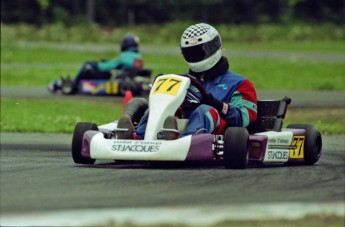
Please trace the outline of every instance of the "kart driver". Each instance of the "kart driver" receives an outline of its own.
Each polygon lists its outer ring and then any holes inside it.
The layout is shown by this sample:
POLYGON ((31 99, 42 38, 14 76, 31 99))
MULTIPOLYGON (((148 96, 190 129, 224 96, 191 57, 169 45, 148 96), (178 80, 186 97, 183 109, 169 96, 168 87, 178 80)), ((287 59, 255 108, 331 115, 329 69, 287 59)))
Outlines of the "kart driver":
MULTIPOLYGON (((75 90, 79 81, 85 79, 101 79, 106 80, 110 79, 112 75, 111 71, 115 69, 124 71, 131 75, 135 75, 135 73, 143 68, 143 61, 142 56, 139 52, 138 48, 139 42, 139 37, 131 35, 126 35, 122 40, 120 46, 121 50, 120 54, 117 58, 109 60, 103 60, 98 62, 94 61, 89 61, 85 62, 77 74, 74 80, 75 90)), ((60 89, 61 89, 62 81, 60 80, 55 80, 49 87, 50 92, 55 92, 60 89)))
MULTIPOLYGON (((164 132, 165 139, 169 140, 188 135, 199 133, 203 133, 224 134, 226 127, 246 127, 256 119, 257 113, 257 98, 255 89, 252 83, 242 75, 229 71, 229 63, 226 57, 222 56, 222 43, 221 38, 217 30, 213 27, 204 23, 200 23, 191 26, 186 29, 182 35, 180 47, 183 56, 189 67, 189 74, 196 78, 203 86, 207 93, 207 98, 201 100, 201 105, 191 112, 188 117, 189 121, 185 131, 180 135, 175 131, 164 132)), ((121 117, 118 123, 118 128, 129 128, 129 133, 121 132, 118 136, 119 139, 128 139, 132 138, 143 139, 145 134, 146 125, 148 120, 148 110, 146 112, 133 135, 133 126, 129 116, 125 115, 121 117)), ((165 120, 163 128, 177 129, 177 124, 175 116, 170 116, 165 120)))

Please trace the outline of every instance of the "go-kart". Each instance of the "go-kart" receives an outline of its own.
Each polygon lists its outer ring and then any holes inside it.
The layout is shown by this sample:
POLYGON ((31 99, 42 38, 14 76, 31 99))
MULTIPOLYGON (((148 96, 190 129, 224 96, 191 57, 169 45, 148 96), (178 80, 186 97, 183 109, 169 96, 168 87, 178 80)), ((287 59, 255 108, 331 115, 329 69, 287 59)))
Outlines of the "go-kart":
POLYGON ((126 91, 131 91, 133 95, 148 95, 150 90, 151 78, 152 71, 149 69, 144 69, 139 71, 133 72, 128 72, 124 71, 116 72, 114 75, 109 72, 99 73, 99 72, 91 77, 83 79, 77 81, 73 80, 69 77, 61 77, 61 79, 53 82, 48 85, 48 89, 51 93, 55 93, 59 91, 63 94, 68 95, 74 94, 95 95, 117 95, 124 96, 126 91))
MULTIPOLYGON (((171 74, 157 77, 153 84, 149 97, 149 106, 144 98, 134 98, 126 105, 126 112, 132 112, 132 122, 138 122, 147 108, 149 108, 149 115, 145 137, 143 140, 118 139, 118 134, 129 129, 117 127, 118 121, 98 126, 94 123, 78 122, 75 128, 72 143, 72 157, 75 163, 82 164, 94 164, 96 160, 134 161, 172 161, 176 162, 217 161, 224 164, 225 168, 236 169, 242 169, 252 164, 258 165, 271 164, 312 165, 318 161, 321 155, 322 147, 322 138, 320 133, 313 125, 297 124, 292 124, 282 129, 283 120, 291 99, 286 97, 281 100, 258 100, 258 119, 247 128, 237 127, 228 127, 223 135, 216 135, 208 133, 191 135, 172 140, 164 140, 164 133, 172 129, 163 128, 163 123, 168 116, 174 116, 178 109, 184 107, 185 100, 192 96, 187 89, 191 86, 197 88, 202 96, 206 96, 206 92, 194 77, 171 74)), ((189 119, 178 119, 178 131, 183 132, 189 119)), ((198 105, 197 101, 192 100, 193 105, 198 105)))

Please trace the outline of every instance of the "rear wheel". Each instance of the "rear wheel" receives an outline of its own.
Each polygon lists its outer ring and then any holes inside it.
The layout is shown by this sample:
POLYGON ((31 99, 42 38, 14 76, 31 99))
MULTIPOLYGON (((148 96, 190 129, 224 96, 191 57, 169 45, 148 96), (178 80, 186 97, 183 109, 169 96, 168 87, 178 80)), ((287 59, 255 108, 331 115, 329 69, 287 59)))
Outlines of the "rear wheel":
POLYGON ((322 147, 322 138, 321 134, 313 125, 303 124, 291 124, 287 126, 287 128, 296 129, 303 129, 307 132, 305 132, 304 151, 304 164, 311 165, 315 164, 319 159, 321 155, 322 147))
POLYGON ((81 155, 83 138, 85 132, 89 130, 97 130, 98 132, 98 128, 97 125, 93 123, 90 123, 78 122, 74 130, 72 142, 72 157, 75 163, 82 164, 92 164, 97 160, 93 159, 84 157, 81 155))
POLYGON ((225 133, 224 140, 224 155, 223 155, 225 167, 227 168, 234 169, 244 169, 246 166, 248 161, 249 139, 249 135, 248 131, 244 128, 238 127, 228 127, 225 133))

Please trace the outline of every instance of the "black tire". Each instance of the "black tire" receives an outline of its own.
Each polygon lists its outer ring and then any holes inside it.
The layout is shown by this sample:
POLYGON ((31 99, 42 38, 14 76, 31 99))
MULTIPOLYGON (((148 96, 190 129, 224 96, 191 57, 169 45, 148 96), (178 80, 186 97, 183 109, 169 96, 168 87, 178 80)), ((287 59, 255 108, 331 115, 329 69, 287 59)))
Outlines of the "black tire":
POLYGON ((67 80, 63 80, 62 82, 61 89, 62 94, 67 95, 74 94, 75 92, 75 86, 73 81, 68 79, 67 80))
POLYGON ((138 95, 136 94, 140 93, 138 88, 136 84, 132 81, 128 79, 124 80, 121 84, 120 82, 119 89, 119 94, 122 96, 124 96, 126 92, 127 91, 131 91, 133 95, 138 95))
POLYGON ((308 165, 312 165, 314 164, 320 159, 322 150, 322 138, 321 134, 313 125, 303 124, 290 124, 286 127, 288 128, 295 129, 302 129, 306 130, 305 134, 304 149, 304 164, 308 165))
POLYGON ((242 169, 246 168, 248 160, 249 140, 249 134, 246 128, 236 127, 229 127, 226 131, 224 137, 224 155, 223 155, 225 167, 227 168, 234 169, 242 169))
POLYGON ((98 128, 97 125, 93 123, 90 123, 78 122, 74 130, 72 142, 72 157, 75 163, 82 164, 95 164, 93 163, 97 160, 93 159, 84 157, 82 157, 81 153, 83 138, 84 133, 89 130, 97 130, 98 132, 98 128))

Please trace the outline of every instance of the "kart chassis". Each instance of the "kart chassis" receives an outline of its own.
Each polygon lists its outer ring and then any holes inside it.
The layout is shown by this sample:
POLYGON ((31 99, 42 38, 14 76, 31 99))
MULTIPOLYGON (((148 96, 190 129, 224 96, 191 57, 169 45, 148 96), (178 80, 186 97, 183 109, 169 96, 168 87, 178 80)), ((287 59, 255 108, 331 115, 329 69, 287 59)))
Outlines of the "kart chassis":
MULTIPOLYGON (((258 100, 258 119, 247 128, 229 127, 223 135, 215 135, 208 133, 192 135, 169 141, 162 139, 159 135, 164 134, 163 121, 169 116, 174 114, 185 98, 189 86, 194 83, 192 79, 172 74, 163 76, 153 84, 148 103, 154 103, 158 105, 149 105, 150 111, 146 133, 144 140, 120 140, 116 138, 117 132, 125 129, 117 128, 117 121, 99 126, 93 123, 78 123, 74 132, 72 144, 72 156, 75 163, 84 164, 92 164, 99 159, 141 161, 207 161, 222 160, 226 168, 237 169, 242 169, 251 164, 274 164, 281 163, 295 165, 312 165, 318 161, 321 155, 322 145, 321 133, 312 125, 294 124, 282 128, 284 118, 291 99, 287 97, 280 100, 258 100), (177 81, 179 85, 178 89, 167 92, 168 88, 177 81), (166 81, 170 82, 164 87, 166 81)), ((181 133, 189 120, 182 119, 178 120, 180 133, 181 133)))

